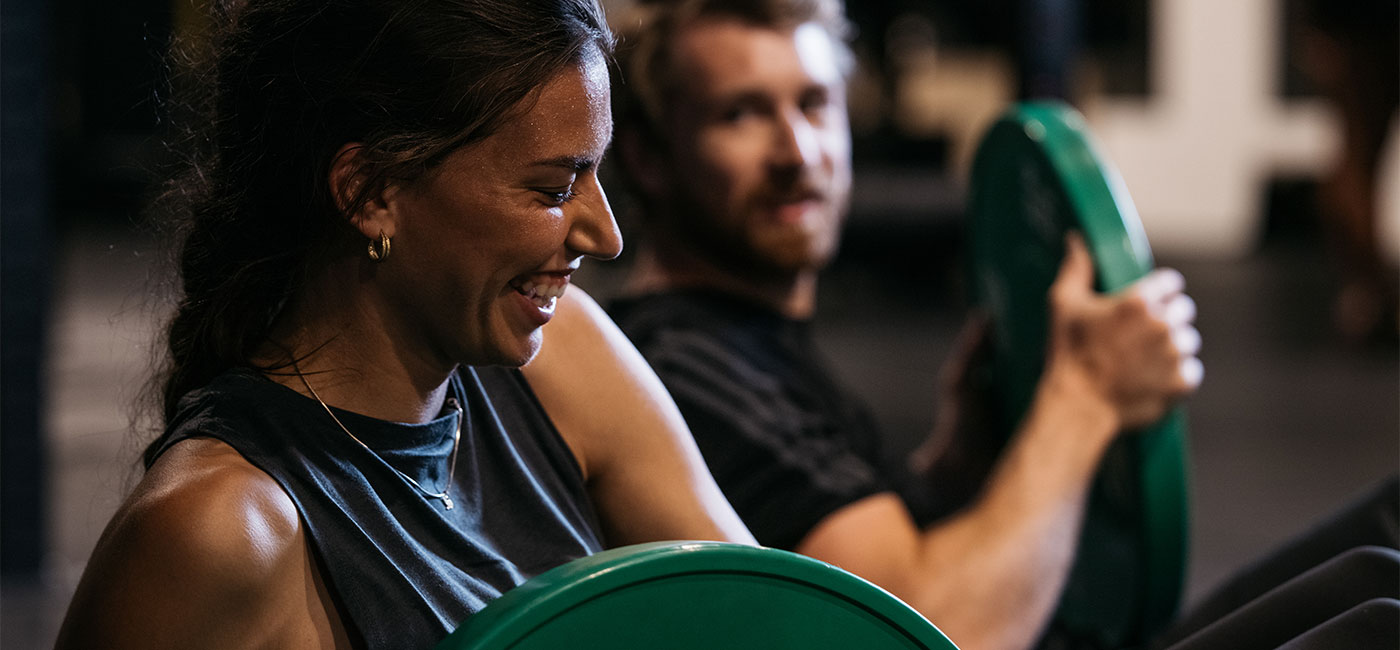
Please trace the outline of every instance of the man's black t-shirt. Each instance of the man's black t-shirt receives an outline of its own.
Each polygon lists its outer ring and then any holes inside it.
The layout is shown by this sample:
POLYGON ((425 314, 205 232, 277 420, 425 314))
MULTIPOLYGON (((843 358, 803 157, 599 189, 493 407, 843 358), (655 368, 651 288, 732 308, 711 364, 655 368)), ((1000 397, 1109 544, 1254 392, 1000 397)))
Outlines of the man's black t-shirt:
POLYGON ((791 550, 825 516, 864 497, 892 489, 892 480, 880 469, 879 434, 866 408, 834 381, 813 344, 808 322, 789 319, 755 304, 717 293, 696 291, 650 295, 614 302, 610 313, 656 371, 679 406, 717 483, 761 544, 791 550))

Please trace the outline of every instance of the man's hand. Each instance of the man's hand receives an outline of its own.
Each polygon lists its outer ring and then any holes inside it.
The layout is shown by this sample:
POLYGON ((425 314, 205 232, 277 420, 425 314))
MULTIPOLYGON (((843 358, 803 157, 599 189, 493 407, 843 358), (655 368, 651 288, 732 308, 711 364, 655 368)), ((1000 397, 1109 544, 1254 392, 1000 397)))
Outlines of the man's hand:
POLYGON ((1158 268, 1119 294, 1104 296, 1093 291, 1093 265, 1085 245, 1078 233, 1067 237, 1067 253, 1049 297, 1051 325, 1045 376, 1081 383, 1094 397, 1103 401, 1116 413, 1121 429, 1137 429, 1158 420, 1175 400, 1193 391, 1202 381, 1203 367, 1197 356, 1202 341, 1193 324, 1196 313, 1194 301, 1183 292, 1184 278, 1174 270, 1158 268))
POLYGON ((989 319, 984 312, 972 312, 964 324, 951 352, 940 370, 934 426, 929 436, 908 458, 908 468, 913 475, 922 477, 927 499, 925 516, 946 514, 969 503, 980 491, 1006 442, 1005 437, 995 435, 994 417, 995 401, 988 375, 993 349, 989 319))

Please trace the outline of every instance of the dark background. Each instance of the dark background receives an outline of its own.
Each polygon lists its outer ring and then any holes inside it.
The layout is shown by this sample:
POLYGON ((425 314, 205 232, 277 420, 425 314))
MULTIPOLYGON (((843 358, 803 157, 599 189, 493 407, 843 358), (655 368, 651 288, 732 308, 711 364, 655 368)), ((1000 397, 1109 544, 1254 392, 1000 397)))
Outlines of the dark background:
MULTIPOLYGON (((1 311, 0 434, 0 568, 4 571, 0 645, 21 648, 48 646, 95 537, 130 484, 141 433, 129 426, 164 294, 151 277, 163 256, 139 209, 163 157, 156 97, 163 75, 162 55, 174 26, 190 22, 188 1, 62 2, 7 0, 0 7, 0 164, 1 311)), ((1352 345, 1332 333, 1327 309, 1338 280, 1323 248, 1314 202, 1317 178, 1277 178, 1267 186, 1263 230, 1254 251, 1240 259, 1200 259, 1181 252, 1160 254, 1159 261, 1182 268, 1200 308, 1207 382, 1191 404, 1194 515, 1188 596, 1194 597, 1233 568, 1397 467, 1400 456, 1400 371, 1394 344, 1352 345)), ((947 138, 903 133, 882 115, 856 131, 857 187, 846 244, 822 284, 818 331, 825 350, 850 385, 869 400, 889 434, 889 454, 897 458, 920 440, 932 420, 936 372, 961 321, 961 188, 950 168, 947 138)), ((906 0, 852 3, 864 64, 880 79, 873 92, 893 92, 900 45, 920 34, 891 28, 912 14, 936 26, 939 47, 1001 52, 1020 73, 1014 83, 1023 95, 1073 97, 1077 72, 1086 61, 1099 72, 1099 92, 1151 99, 1150 0, 906 0)), ((1307 98, 1314 93, 1298 70, 1294 48, 1285 40, 1278 47, 1279 94, 1307 98)), ((579 283, 604 300, 615 289, 627 262, 591 267, 579 283)), ((1295 2, 1285 2, 1284 22, 1299 20, 1295 2)))

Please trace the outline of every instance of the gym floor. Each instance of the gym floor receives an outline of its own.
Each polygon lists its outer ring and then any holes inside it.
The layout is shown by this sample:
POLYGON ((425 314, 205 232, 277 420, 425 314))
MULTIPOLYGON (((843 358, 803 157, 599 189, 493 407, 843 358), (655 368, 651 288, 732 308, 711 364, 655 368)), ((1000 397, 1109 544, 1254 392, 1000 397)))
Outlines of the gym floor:
MULTIPOLYGON (((1188 601, 1198 597, 1227 574, 1395 470, 1400 459, 1400 360, 1394 347, 1358 348, 1342 344, 1330 332, 1327 316, 1332 287, 1329 266, 1309 237, 1299 237, 1265 244, 1259 252, 1240 260, 1158 260, 1181 269, 1200 308, 1199 327, 1205 339, 1206 382, 1189 404, 1193 506, 1188 601)), ((131 429, 132 404, 149 369, 153 317, 164 308, 149 278, 155 253, 149 240, 91 217, 61 233, 57 249, 47 372, 47 421, 51 470, 43 494, 48 501, 50 549, 47 578, 39 584, 4 583, 0 647, 49 648, 85 560, 110 514, 137 475, 135 461, 143 440, 131 429)), ((840 258, 823 281, 818 333, 827 353, 850 386, 864 394, 889 432, 891 452, 898 453, 915 445, 930 425, 932 392, 938 368, 962 319, 946 272, 928 272, 915 264, 869 264, 856 245, 840 258)), ((591 271, 579 284, 605 297, 618 278, 616 269, 591 271)))

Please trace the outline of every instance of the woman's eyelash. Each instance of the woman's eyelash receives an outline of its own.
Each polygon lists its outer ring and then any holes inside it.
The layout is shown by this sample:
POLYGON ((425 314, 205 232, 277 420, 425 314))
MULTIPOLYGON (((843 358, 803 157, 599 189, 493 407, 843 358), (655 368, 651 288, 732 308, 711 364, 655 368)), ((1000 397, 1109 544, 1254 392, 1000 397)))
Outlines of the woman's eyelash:
POLYGON ((573 186, 571 186, 561 191, 549 190, 537 190, 552 203, 557 205, 565 203, 573 199, 578 195, 573 186))

